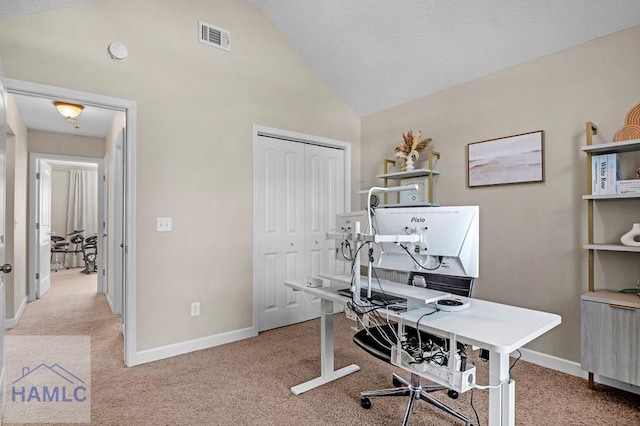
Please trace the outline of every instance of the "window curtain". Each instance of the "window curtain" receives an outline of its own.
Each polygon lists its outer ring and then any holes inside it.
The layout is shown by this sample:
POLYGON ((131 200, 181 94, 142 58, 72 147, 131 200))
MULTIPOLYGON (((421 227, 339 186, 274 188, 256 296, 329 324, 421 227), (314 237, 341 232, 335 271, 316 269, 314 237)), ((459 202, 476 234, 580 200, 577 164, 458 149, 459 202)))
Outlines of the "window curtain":
MULTIPOLYGON (((77 230, 84 230, 83 236, 86 238, 97 234, 98 228, 98 196, 97 191, 98 177, 97 171, 89 170, 70 170, 69 189, 69 202, 67 216, 67 235, 77 230)), ((81 267, 85 265, 81 254, 67 255, 67 267, 81 267)), ((72 243, 69 248, 74 249, 74 245, 72 243)), ((80 251, 80 245, 76 248, 80 251)))

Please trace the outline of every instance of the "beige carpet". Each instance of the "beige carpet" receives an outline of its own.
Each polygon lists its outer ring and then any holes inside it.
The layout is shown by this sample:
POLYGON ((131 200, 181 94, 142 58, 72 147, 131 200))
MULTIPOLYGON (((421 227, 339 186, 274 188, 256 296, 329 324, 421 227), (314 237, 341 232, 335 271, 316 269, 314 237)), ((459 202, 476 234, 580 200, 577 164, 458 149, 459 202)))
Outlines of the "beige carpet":
MULTIPOLYGON (((319 375, 319 320, 261 333, 258 337, 132 368, 123 367, 123 341, 120 332, 120 318, 111 314, 104 297, 95 293, 95 275, 87 276, 74 269, 53 273, 52 290, 44 298, 29 304, 18 327, 7 333, 13 335, 47 334, 52 335, 90 334, 92 343, 92 424, 105 425, 400 425, 406 405, 405 398, 374 398, 371 410, 360 408, 358 393, 362 390, 390 387, 392 367, 369 356, 351 342, 350 322, 341 315, 336 315, 336 368, 357 362, 361 367, 361 371, 302 395, 294 396, 288 388, 319 375)), ((516 425, 640 425, 640 396, 601 386, 594 391, 588 389, 585 380, 519 361, 511 371, 516 383, 516 425)), ((460 425, 459 421, 423 402, 417 402, 411 425, 460 425)), ((476 420, 471 405, 472 392, 463 393, 458 400, 450 400, 443 391, 437 397, 476 420)), ((474 390, 473 403, 480 417, 480 424, 487 425, 488 391, 474 390)), ((476 359, 472 358, 478 368, 478 383, 487 384, 488 365, 476 359)))

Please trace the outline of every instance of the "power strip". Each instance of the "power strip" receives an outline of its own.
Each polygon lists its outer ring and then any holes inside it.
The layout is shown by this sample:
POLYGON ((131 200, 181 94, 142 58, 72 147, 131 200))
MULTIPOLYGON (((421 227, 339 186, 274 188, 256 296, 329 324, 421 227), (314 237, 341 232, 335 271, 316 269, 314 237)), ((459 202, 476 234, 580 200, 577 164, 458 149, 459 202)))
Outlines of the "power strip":
POLYGON ((404 351, 398 350, 396 346, 393 346, 391 359, 393 364, 442 385, 461 393, 471 390, 475 385, 476 367, 468 363, 465 371, 458 371, 460 364, 459 356, 456 362, 456 370, 452 372, 448 366, 443 366, 429 362, 415 363, 414 359, 404 351))
POLYGON ((344 311, 345 311, 346 318, 352 321, 357 321, 357 315, 353 310, 348 307, 345 307, 344 311))

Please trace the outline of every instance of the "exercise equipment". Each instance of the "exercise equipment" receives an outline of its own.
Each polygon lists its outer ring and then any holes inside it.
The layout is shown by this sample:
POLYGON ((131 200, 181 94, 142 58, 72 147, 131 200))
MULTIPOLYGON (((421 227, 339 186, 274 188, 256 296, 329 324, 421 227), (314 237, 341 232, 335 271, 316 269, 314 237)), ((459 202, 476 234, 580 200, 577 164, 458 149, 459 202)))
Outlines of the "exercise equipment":
POLYGON ((92 273, 97 272, 97 267, 96 263, 97 255, 97 235, 86 238, 82 244, 82 252, 84 263, 84 269, 80 272, 88 274, 92 273))
POLYGON ((69 247, 69 243, 64 237, 53 235, 49 238, 51 238, 51 255, 50 259, 51 267, 57 272, 60 267, 65 267, 66 257, 69 247), (62 261, 61 263, 59 257, 62 253, 62 261))
POLYGON ((60 267, 70 268, 66 264, 66 258, 67 254, 80 254, 85 267, 80 272, 88 274, 97 272, 97 265, 96 263, 98 250, 97 245, 97 235, 91 236, 85 239, 84 234, 84 230, 75 230, 63 237, 51 235, 51 264, 53 269, 57 272, 60 267), (59 257, 61 253, 63 258, 61 263, 59 257))

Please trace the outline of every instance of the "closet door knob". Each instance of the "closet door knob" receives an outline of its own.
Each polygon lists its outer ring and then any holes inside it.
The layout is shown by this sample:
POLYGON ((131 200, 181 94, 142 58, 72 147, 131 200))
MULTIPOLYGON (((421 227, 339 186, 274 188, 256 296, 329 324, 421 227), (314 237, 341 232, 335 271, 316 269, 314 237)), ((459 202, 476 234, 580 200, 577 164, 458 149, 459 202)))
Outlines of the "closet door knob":
POLYGON ((295 245, 295 242, 290 242, 290 245, 293 246, 295 245))
POLYGON ((12 272, 12 264, 8 263, 6 263, 0 267, 0 271, 4 273, 8 273, 12 272))

